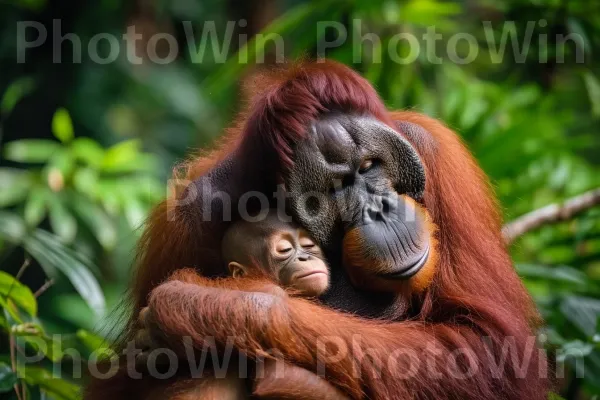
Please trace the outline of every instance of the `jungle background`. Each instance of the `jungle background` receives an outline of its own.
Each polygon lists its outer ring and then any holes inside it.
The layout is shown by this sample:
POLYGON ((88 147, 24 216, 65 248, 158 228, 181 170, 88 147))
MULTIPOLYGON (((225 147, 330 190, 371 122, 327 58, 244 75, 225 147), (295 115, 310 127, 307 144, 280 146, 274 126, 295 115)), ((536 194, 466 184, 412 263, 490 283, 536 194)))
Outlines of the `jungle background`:
MULTIPOLYGON (((337 38, 332 30, 317 31, 317 21, 333 21, 348 29, 349 40, 324 54, 352 66, 374 84, 388 107, 418 110, 443 120, 463 137, 492 181, 507 222, 546 205, 557 204, 600 187, 600 3, 586 0, 485 0, 481 1, 401 0, 321 0, 317 1, 269 0, 134 0, 130 1, 0 0, 0 398, 77 399, 81 382, 76 371, 114 331, 101 329, 114 322, 114 308, 123 297, 134 259, 134 247, 149 209, 164 197, 172 167, 192 151, 211 145, 240 108, 240 83, 251 71, 279 60, 268 34, 278 34, 285 40, 285 58, 315 57, 324 43, 337 38), (60 19, 62 35, 75 33, 84 47, 95 34, 106 32, 120 38, 132 25, 142 35, 137 54, 144 60, 138 65, 127 61, 122 47, 117 61, 104 65, 92 61, 85 51, 80 62, 73 62, 73 43, 53 36, 53 19, 60 19), (444 36, 438 43, 440 63, 421 51, 411 62, 399 63, 386 49, 393 36, 404 31, 420 38, 431 26, 444 36), (143 56, 148 38, 161 32, 174 35, 180 47, 174 61, 163 66, 143 56), (206 21, 214 21, 218 38, 225 38, 228 21, 235 21, 233 38, 224 60, 214 51, 197 51, 206 21), (45 44, 25 50, 19 47, 18 21, 37 21, 48 30, 45 44), (448 40, 458 33, 469 33, 477 43, 478 55, 471 63, 454 62, 469 55, 463 40, 447 51, 448 40), (376 33, 382 42, 351 41, 354 19, 361 20, 362 34, 376 33), (512 39, 522 47, 530 32, 532 38, 523 57, 514 56, 512 39), (496 52, 503 35, 509 35, 504 57, 496 52), (189 40, 183 21, 195 29, 195 44, 189 40), (59 47, 63 62, 53 62, 59 47), (572 35, 570 40, 559 40, 557 35, 572 35), (26 357, 41 350, 44 357, 26 357)), ((537 303, 546 323, 539 336, 551 359, 563 368, 557 394, 567 399, 592 399, 600 390, 600 207, 586 207, 585 211, 542 226, 518 237, 511 245, 516 268, 537 303)), ((411 58, 407 41, 398 43, 396 55, 411 58)), ((157 55, 165 57, 169 52, 157 44, 157 55)))

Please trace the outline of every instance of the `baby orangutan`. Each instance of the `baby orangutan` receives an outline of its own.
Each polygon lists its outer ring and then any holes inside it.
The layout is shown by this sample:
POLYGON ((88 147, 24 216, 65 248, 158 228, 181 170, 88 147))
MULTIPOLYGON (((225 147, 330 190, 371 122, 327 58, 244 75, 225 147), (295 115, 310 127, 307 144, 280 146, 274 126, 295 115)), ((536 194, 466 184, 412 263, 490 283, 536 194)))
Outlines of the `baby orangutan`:
POLYGON ((329 271, 320 248, 309 235, 306 231, 291 223, 281 222, 275 212, 270 212, 265 219, 259 222, 240 221, 233 225, 226 233, 222 243, 222 253, 231 275, 235 278, 245 277, 269 279, 286 289, 292 289, 292 293, 300 296, 317 297, 326 291, 329 285, 329 271))
MULTIPOLYGON (((324 293, 329 285, 329 271, 320 248, 307 232, 292 223, 281 222, 274 210, 270 210, 266 218, 258 222, 239 221, 233 224, 227 231, 222 242, 222 254, 226 265, 231 274, 231 278, 215 279, 199 278, 198 284, 213 286, 251 289, 258 282, 265 281, 261 287, 268 287, 268 281, 274 283, 272 294, 284 296, 289 295, 297 296, 316 297, 324 293)), ((236 376, 238 368, 234 365, 224 378, 205 377, 199 380, 185 380, 178 383, 170 400, 232 400, 253 398, 268 399, 337 400, 348 399, 341 391, 311 371, 282 361, 265 360, 262 377, 257 377, 249 388, 249 380, 236 376)))

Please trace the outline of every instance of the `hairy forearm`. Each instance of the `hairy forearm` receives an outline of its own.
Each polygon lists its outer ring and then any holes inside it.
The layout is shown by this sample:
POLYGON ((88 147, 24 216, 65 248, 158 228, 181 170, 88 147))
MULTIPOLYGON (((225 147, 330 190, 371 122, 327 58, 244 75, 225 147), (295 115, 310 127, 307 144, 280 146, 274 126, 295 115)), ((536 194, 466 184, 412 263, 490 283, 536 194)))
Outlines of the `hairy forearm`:
MULTIPOLYGON (((409 321, 388 323, 365 320, 331 310, 303 299, 242 291, 198 286, 198 284, 173 281, 159 287, 153 293, 150 306, 159 324, 168 336, 177 338, 188 337, 197 349, 205 346, 205 338, 212 338, 219 344, 232 343, 236 348, 252 357, 267 357, 275 350, 290 362, 316 372, 355 398, 359 398, 364 394, 378 398, 403 396, 407 398, 424 398, 429 393, 439 393, 438 386, 443 384, 446 391, 454 396, 470 398, 500 391, 496 387, 502 380, 494 381, 487 367, 497 350, 487 348, 481 339, 482 331, 468 325, 429 324, 409 321)), ((522 333, 516 344, 518 353, 522 351, 522 333)), ((502 367, 498 372, 507 382, 506 370, 502 367)), ((511 387, 499 388, 509 393, 511 387)), ((538 360, 534 353, 534 367, 538 360)))

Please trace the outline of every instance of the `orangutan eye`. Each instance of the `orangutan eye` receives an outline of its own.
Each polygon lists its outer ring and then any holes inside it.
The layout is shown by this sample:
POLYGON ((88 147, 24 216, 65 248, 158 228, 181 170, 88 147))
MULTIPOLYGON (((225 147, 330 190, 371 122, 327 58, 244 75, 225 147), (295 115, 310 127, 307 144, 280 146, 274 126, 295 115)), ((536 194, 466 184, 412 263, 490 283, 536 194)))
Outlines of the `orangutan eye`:
POLYGON ((359 173, 363 173, 366 172, 373 167, 374 163, 374 160, 372 159, 366 159, 360 164, 359 169, 359 173))
POLYGON ((292 246, 291 242, 290 242, 286 240, 280 240, 276 245, 276 251, 279 253, 283 254, 287 254, 293 250, 293 246, 292 246))
POLYGON ((300 239, 300 245, 305 249, 311 249, 315 247, 315 245, 313 241, 312 240, 303 238, 304 239, 300 239))

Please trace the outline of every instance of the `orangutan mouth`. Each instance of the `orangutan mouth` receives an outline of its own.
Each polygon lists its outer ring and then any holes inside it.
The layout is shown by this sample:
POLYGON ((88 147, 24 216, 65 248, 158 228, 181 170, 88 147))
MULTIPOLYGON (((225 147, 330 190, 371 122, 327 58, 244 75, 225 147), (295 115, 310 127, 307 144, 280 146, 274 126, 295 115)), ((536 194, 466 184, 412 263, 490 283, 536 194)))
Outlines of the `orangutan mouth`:
POLYGON ((429 257, 430 251, 430 246, 428 243, 427 247, 420 258, 413 264, 399 271, 392 272, 379 274, 382 278, 397 280, 404 280, 409 278, 415 275, 426 263, 429 257))

